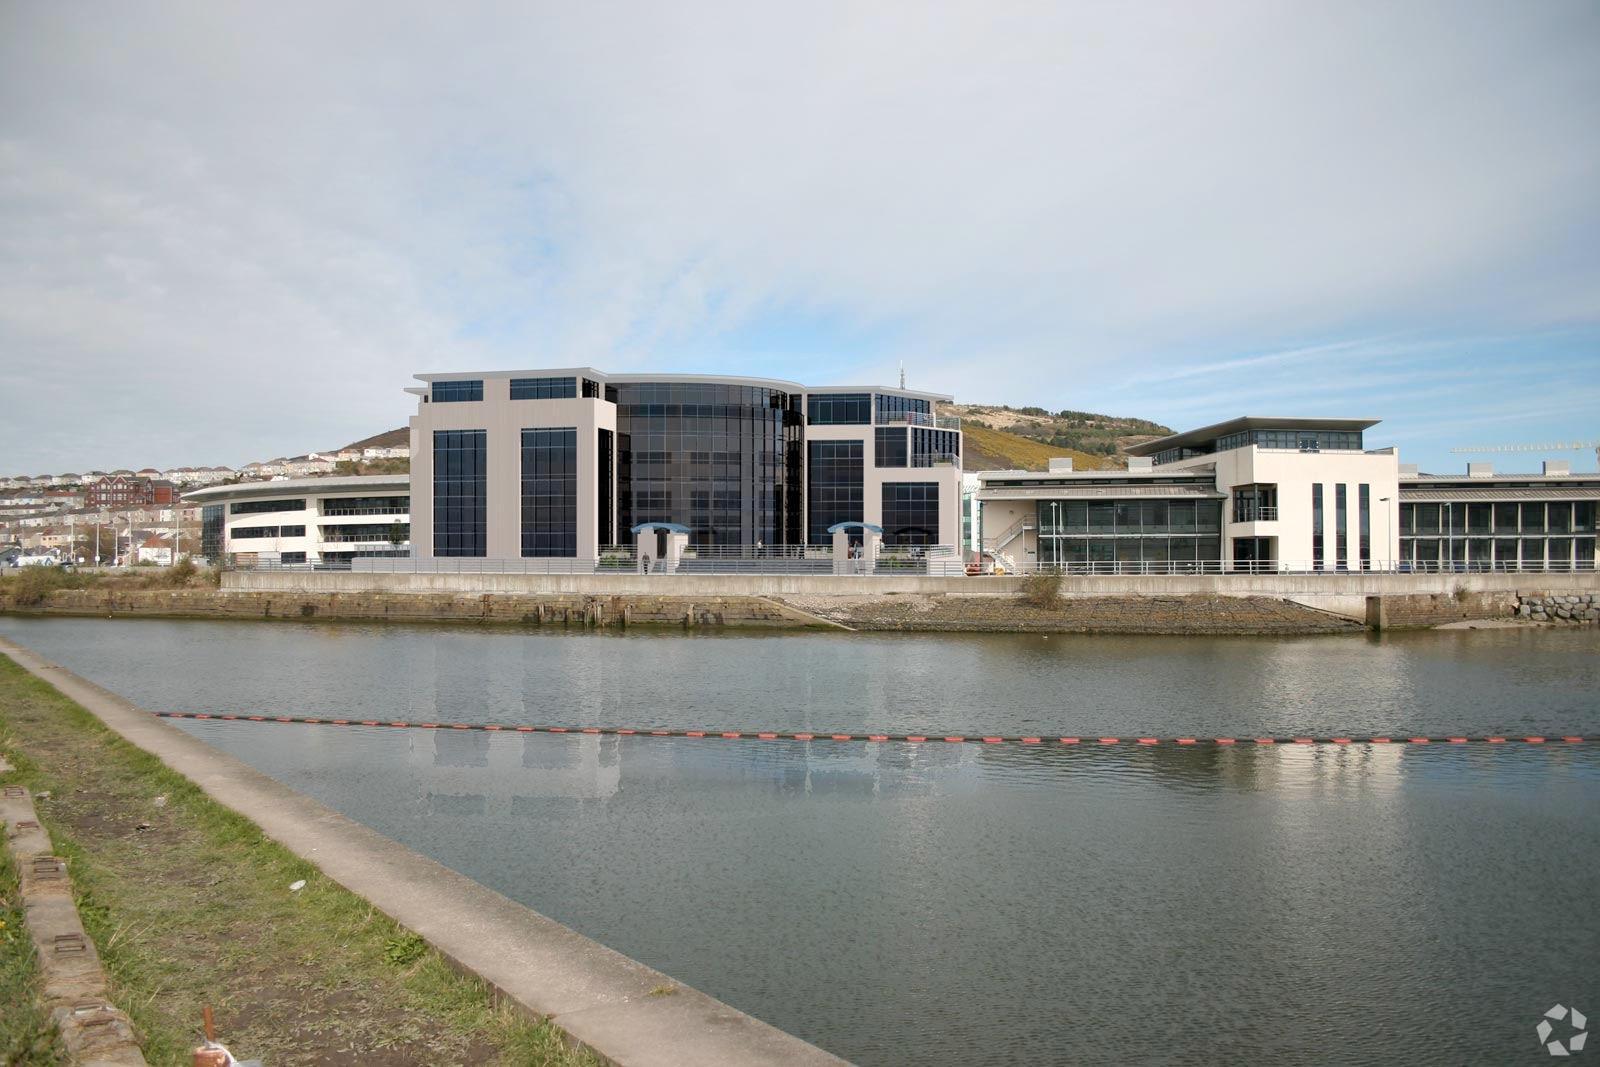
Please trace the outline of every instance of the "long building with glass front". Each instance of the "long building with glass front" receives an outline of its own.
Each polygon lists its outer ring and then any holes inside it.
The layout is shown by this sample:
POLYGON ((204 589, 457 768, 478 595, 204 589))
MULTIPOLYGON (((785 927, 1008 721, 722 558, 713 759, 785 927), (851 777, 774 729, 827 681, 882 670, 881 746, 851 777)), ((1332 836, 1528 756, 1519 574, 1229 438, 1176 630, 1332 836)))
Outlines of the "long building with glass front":
POLYGON ((958 421, 937 416, 932 405, 952 399, 940 394, 880 387, 814 387, 775 379, 674 375, 615 375, 588 368, 419 375, 417 414, 411 420, 411 513, 413 554, 422 558, 598 558, 607 546, 632 544, 635 527, 657 523, 685 531, 691 548, 760 551, 831 545, 834 525, 853 522, 881 528, 885 547, 956 546, 960 539, 961 435, 958 421))
POLYGON ((1495 475, 1489 464, 1470 464, 1467 476, 1433 476, 1401 463, 1395 448, 1366 448, 1365 434, 1378 420, 1244 417, 1130 447, 1128 470, 1075 471, 1070 461, 1059 461, 1047 472, 991 471, 978 475, 982 552, 1003 570, 1057 569, 1070 573, 1138 573, 1549 570, 1593 570, 1600 474, 1571 474, 1566 463, 1547 463, 1539 475, 1495 475))

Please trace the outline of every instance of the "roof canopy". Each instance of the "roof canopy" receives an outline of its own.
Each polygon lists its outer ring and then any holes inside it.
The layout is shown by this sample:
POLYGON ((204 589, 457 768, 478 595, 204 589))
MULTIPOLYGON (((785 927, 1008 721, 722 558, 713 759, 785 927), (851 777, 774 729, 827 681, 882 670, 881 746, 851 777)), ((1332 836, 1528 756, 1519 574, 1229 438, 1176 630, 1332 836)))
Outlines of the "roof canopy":
POLYGON ((1233 433, 1262 429, 1361 431, 1379 423, 1379 419, 1260 417, 1242 417, 1130 446, 1126 451, 1131 456, 1152 456, 1169 449, 1203 444, 1233 433))
POLYGON ((684 525, 670 522, 646 522, 633 526, 629 531, 636 535, 647 531, 658 530, 664 530, 671 533, 687 534, 691 532, 690 528, 684 525))

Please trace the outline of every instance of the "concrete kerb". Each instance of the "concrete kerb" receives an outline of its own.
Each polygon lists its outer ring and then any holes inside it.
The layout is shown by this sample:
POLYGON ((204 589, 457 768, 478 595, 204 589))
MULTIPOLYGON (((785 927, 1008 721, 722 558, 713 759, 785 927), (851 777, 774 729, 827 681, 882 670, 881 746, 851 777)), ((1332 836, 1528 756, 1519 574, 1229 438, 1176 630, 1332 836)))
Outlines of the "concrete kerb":
POLYGON ((255 823, 265 834, 424 939, 458 968, 479 978, 532 1017, 549 1020, 572 1039, 618 1067, 717 1067, 721 1065, 839 1065, 845 1061, 625 956, 395 842, 197 740, 146 711, 22 647, 0 637, 0 652, 95 715, 111 730, 192 781, 212 799, 255 823), (651 995, 668 986, 675 991, 671 996, 651 995))

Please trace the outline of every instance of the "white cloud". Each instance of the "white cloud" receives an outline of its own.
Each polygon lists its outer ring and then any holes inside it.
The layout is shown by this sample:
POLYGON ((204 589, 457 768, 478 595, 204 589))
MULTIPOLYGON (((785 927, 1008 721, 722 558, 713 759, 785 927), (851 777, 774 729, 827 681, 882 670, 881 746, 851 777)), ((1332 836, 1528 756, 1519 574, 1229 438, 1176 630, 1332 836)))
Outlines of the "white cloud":
POLYGON ((1105 395, 1142 360, 1157 370, 1196 358, 1225 365, 1275 351, 1422 333, 1596 324, 1600 233, 1600 14, 1591 4, 825 5, 725 5, 6 6, 0 13, 0 387, 12 398, 0 434, 0 468, 229 461, 334 444, 399 422, 412 370, 563 363, 731 370, 808 378, 807 368, 739 357, 729 346, 808 321, 877 379, 907 356, 920 383, 996 400, 1070 381, 1105 395))

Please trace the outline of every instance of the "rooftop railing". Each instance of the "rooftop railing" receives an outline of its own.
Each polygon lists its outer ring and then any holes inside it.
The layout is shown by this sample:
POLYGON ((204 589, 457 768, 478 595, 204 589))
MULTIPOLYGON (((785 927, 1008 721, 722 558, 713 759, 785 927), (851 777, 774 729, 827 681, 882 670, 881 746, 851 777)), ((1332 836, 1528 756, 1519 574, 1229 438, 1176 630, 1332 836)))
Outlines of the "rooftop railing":
POLYGON ((895 425, 900 424, 931 428, 959 430, 961 420, 957 417, 939 416, 918 412, 905 411, 881 414, 876 420, 876 425, 895 425))

